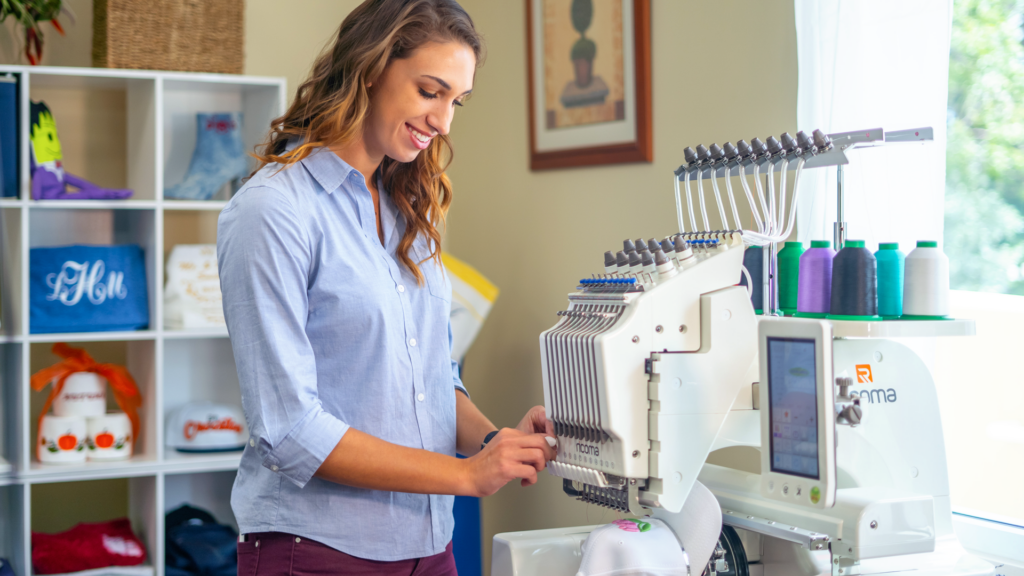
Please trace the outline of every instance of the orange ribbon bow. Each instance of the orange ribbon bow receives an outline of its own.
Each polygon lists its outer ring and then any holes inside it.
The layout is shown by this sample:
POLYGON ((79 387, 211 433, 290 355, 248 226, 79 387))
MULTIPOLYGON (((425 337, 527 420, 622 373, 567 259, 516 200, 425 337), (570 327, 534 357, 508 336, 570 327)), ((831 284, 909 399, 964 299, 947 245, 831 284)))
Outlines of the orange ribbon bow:
POLYGON ((65 359, 54 365, 36 372, 31 378, 31 387, 37 391, 42 391, 50 382, 55 382, 40 414, 38 423, 40 434, 43 417, 47 414, 54 399, 60 394, 68 377, 76 372, 93 372, 106 379, 113 390, 116 402, 132 423, 133 433, 133 440, 138 438, 140 428, 138 410, 143 402, 136 383, 125 367, 119 365, 98 363, 83 349, 72 347, 64 343, 55 343, 52 349, 53 353, 65 359))

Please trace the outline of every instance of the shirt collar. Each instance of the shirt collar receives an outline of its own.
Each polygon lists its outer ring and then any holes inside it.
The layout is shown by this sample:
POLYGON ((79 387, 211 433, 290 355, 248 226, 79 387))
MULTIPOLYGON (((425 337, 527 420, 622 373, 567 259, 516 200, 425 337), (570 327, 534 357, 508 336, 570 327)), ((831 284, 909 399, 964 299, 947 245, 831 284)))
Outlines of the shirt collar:
POLYGON ((305 158, 301 162, 313 177, 324 189, 329 194, 336 190, 349 176, 355 169, 327 147, 321 147, 316 149, 305 158))

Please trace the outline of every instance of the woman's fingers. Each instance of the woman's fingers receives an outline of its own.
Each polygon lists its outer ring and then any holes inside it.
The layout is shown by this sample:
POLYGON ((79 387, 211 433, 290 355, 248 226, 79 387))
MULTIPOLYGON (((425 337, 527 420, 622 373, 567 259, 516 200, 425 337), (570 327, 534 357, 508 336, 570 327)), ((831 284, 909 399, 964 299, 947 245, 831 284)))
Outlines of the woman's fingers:
POLYGON ((518 458, 521 463, 528 464, 532 466, 534 470, 539 471, 543 470, 546 465, 546 460, 545 455, 541 451, 534 449, 527 449, 519 451, 518 458))
POLYGON ((521 478, 521 486, 526 487, 535 484, 537 481, 537 471, 529 466, 523 466, 519 473, 518 472, 517 477, 521 478))
POLYGON ((535 433, 542 433, 547 431, 547 420, 545 410, 543 406, 535 406, 528 411, 517 426, 516 429, 524 433, 530 434, 535 433))
POLYGON ((493 494, 505 484, 515 478, 520 478, 522 486, 534 485, 537 481, 537 473, 546 467, 546 462, 555 458, 555 450, 549 443, 544 433, 526 433, 517 429, 502 429, 481 453, 472 458, 476 470, 477 482, 481 495, 493 494))
POLYGON ((544 434, 536 433, 517 437, 516 441, 523 441, 519 445, 522 447, 536 448, 541 450, 546 460, 553 460, 556 456, 555 450, 546 439, 544 434))

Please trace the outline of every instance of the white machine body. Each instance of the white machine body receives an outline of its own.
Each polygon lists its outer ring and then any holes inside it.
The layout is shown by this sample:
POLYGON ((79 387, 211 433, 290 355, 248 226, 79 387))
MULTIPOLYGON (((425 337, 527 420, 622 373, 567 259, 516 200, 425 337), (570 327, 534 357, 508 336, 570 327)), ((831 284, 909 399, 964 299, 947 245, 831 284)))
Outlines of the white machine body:
MULTIPOLYGON (((859 394, 865 420, 857 427, 832 425, 835 447, 834 505, 814 507, 765 496, 762 490, 763 396, 759 382, 758 325, 746 288, 735 285, 740 277, 743 249, 738 233, 719 234, 720 246, 704 254, 697 264, 661 281, 641 275, 636 284, 613 283, 605 276, 581 284, 559 322, 540 336, 545 405, 558 437, 557 459, 547 465, 550 473, 562 477, 566 492, 583 501, 639 516, 649 513, 667 522, 686 549, 685 528, 694 520, 684 509, 691 492, 710 491, 720 508, 722 523, 737 530, 753 574, 843 575, 911 571, 917 576, 995 574, 993 566, 964 552, 953 532, 945 449, 936 393, 929 369, 911 349, 900 342, 876 338, 847 338, 838 328, 831 344, 834 375, 856 377, 852 392, 859 394), (711 453, 713 462, 730 461, 730 467, 708 463, 711 453)), ((593 526, 495 535, 491 576, 566 576, 575 574, 581 558, 580 545, 593 526)), ((692 574, 699 575, 705 566, 691 554, 692 574)))
POLYGON ((570 306, 558 324, 540 335, 545 404, 548 416, 554 422, 558 445, 557 459, 549 464, 550 473, 583 485, 582 499, 641 514, 644 506, 679 512, 755 358, 756 322, 746 289, 736 286, 743 254, 739 233, 723 239, 722 245, 699 263, 662 282, 581 284, 581 291, 569 295, 570 306), (729 346, 712 346, 712 341, 730 342, 729 346), (673 450, 665 450, 662 441, 670 443, 673 450), (687 442, 671 442, 677 438, 687 438, 687 442))

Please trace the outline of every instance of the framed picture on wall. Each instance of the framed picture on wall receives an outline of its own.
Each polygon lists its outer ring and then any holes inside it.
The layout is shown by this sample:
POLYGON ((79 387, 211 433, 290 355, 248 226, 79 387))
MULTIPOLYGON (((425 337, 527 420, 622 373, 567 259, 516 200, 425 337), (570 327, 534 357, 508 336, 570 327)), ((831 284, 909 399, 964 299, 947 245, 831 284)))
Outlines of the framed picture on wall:
POLYGON ((652 161, 650 41, 650 0, 525 0, 527 9, 527 48, 531 169, 538 170, 591 165, 652 161))

